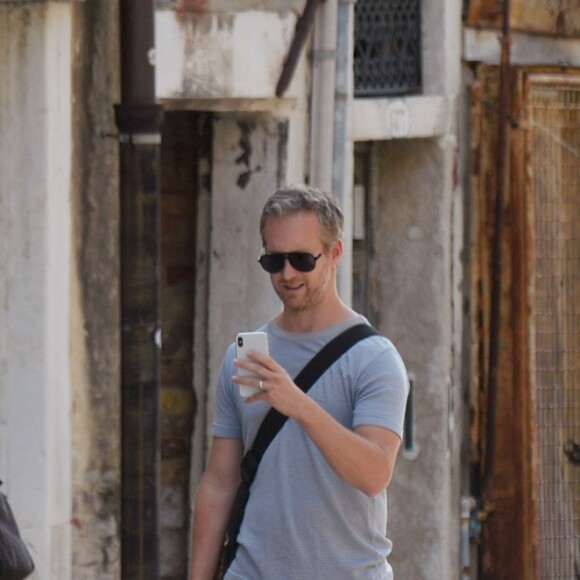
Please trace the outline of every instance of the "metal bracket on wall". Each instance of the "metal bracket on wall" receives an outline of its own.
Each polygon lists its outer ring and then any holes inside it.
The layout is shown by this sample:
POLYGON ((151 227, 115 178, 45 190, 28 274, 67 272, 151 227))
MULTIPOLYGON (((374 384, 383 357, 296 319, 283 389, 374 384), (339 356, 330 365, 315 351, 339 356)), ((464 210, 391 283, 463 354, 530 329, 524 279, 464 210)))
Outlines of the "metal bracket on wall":
POLYGON ((416 442, 415 433, 415 426, 414 387, 416 380, 415 375, 411 372, 409 372, 409 391, 405 413, 403 435, 403 456, 408 460, 416 460, 419 454, 419 447, 416 442))
POLYGON ((475 499, 471 496, 465 496, 461 497, 460 554, 461 579, 466 580, 470 579, 471 563, 470 545, 478 540, 481 530, 481 525, 478 519, 478 505, 475 499))
POLYGON ((131 143, 137 145, 160 145, 162 141, 161 133, 119 133, 118 138, 120 143, 131 143))

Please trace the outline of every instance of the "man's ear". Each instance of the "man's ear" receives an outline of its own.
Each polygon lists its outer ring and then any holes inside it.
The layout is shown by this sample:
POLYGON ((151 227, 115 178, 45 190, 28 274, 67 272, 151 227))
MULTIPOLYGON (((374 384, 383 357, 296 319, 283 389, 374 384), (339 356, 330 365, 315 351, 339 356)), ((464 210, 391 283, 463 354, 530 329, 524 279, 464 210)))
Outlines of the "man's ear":
POLYGON ((342 239, 338 238, 333 244, 331 248, 331 256, 333 260, 337 263, 339 262, 343 254, 343 243, 342 239))

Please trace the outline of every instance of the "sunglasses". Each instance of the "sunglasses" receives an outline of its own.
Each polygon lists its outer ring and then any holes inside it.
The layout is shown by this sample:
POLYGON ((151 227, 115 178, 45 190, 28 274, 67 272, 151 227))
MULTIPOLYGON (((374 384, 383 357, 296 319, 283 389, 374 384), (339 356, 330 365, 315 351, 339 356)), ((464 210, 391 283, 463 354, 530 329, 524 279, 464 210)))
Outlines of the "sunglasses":
POLYGON ((264 270, 271 274, 279 273, 283 270, 285 263, 286 258, 292 267, 299 272, 311 272, 316 266, 316 262, 322 255, 322 253, 316 256, 306 252, 292 252, 288 253, 271 253, 261 255, 258 260, 264 270))

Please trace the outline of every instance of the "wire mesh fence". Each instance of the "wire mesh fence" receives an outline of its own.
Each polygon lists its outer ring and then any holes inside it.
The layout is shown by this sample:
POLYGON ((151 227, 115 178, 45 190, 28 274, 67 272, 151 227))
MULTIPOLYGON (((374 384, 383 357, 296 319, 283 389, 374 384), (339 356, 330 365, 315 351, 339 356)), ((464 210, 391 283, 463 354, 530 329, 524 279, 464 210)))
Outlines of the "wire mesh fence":
POLYGON ((530 173, 532 177, 533 205, 532 233, 533 243, 532 309, 533 377, 535 391, 537 428, 537 500, 539 525, 540 577, 551 580, 580 578, 580 85, 564 78, 559 82, 539 77, 529 84, 529 116, 531 136, 530 173))

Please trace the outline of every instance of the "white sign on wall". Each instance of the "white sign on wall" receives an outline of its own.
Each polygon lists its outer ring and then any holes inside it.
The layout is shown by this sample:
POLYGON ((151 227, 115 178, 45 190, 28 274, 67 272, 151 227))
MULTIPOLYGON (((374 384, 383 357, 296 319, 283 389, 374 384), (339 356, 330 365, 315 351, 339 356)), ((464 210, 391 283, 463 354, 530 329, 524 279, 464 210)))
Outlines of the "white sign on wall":
POLYGON ((395 138, 403 138, 408 136, 410 132, 410 113, 406 104, 401 100, 396 100, 389 104, 387 112, 387 127, 390 135, 395 138))

